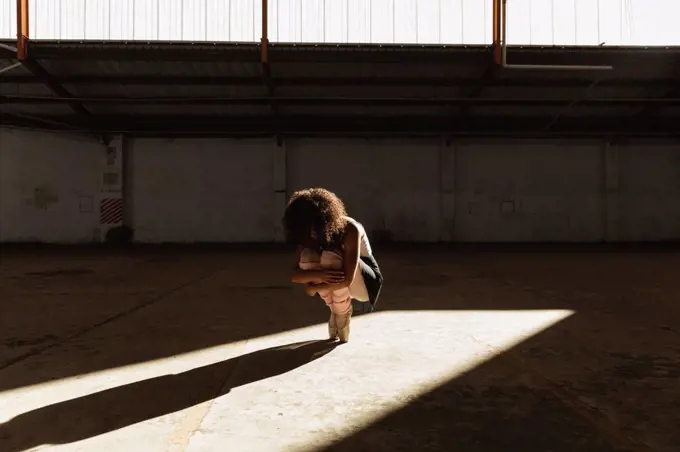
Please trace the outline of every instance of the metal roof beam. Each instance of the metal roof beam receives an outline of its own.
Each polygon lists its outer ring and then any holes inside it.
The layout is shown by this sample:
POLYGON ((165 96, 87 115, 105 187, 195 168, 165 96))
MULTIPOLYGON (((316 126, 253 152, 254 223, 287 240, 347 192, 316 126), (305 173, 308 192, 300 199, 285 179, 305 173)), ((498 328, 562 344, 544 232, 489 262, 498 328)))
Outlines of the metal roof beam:
MULTIPOLYGON (((465 97, 468 101, 461 104, 458 114, 461 122, 466 122, 470 115, 470 111, 475 100, 480 98, 484 90, 487 86, 495 77, 498 72, 497 67, 491 60, 489 64, 482 75, 478 80, 476 84, 472 85, 465 97)), ((447 145, 450 144, 450 140, 447 140, 447 145)))
POLYGON ((79 115, 84 119, 90 120, 91 114, 74 96, 59 83, 59 81, 48 72, 38 63, 30 58, 22 61, 25 67, 53 93, 57 97, 53 98, 55 102, 65 102, 79 115))
MULTIPOLYGON (((638 110, 633 116, 637 118, 646 116, 650 116, 658 113, 660 109, 666 106, 673 105, 675 104, 672 102, 665 103, 663 102, 657 102, 659 103, 649 104, 645 105, 638 110)), ((673 96, 677 96, 680 95, 680 87, 677 87, 667 90, 663 97, 660 98, 660 100, 672 100, 673 96)))
MULTIPOLYGON (((271 105, 274 100, 276 104, 295 105, 312 105, 323 106, 338 105, 415 106, 429 105, 433 106, 466 105, 472 104, 489 105, 510 105, 524 107, 559 105, 569 106, 575 101, 570 98, 535 98, 489 97, 334 97, 275 97, 270 96, 252 97, 119 97, 113 96, 91 97, 76 97, 67 92, 58 91, 55 84, 55 93, 62 95, 58 97, 20 95, 0 95, 0 104, 42 104, 69 103, 78 114, 90 114, 81 104, 139 105, 271 105)), ((625 98, 585 98, 579 102, 584 105, 597 106, 680 105, 680 98, 625 98)))
MULTIPOLYGON (((434 136, 486 135, 527 136, 581 135, 586 136, 644 136, 661 135, 680 138, 680 131, 677 127, 680 118, 676 117, 632 120, 628 117, 601 117, 595 116, 577 119, 565 118, 548 131, 544 130, 543 126, 549 117, 543 116, 518 117, 514 116, 497 116, 474 117, 465 124, 451 124, 450 117, 443 115, 378 117, 362 116, 333 116, 323 117, 315 115, 280 116, 280 131, 276 129, 266 116, 167 116, 103 115, 93 127, 99 133, 137 133, 156 134, 173 133, 190 135, 205 134, 217 134, 238 136, 249 135, 264 135, 275 136, 279 133, 284 135, 317 133, 330 134, 374 134, 401 135, 416 134, 434 136)), ((75 123, 69 117, 45 116, 42 120, 75 123)), ((7 120, 12 118, 5 114, 0 114, 0 119, 7 120)))
MULTIPOLYGON (((270 78, 276 86, 363 86, 384 87, 407 86, 469 87, 476 88, 481 79, 468 77, 433 77, 424 75, 422 76, 358 76, 308 76, 292 77, 280 76, 270 78)), ((262 76, 205 76, 183 75, 168 76, 154 75, 147 76, 129 75, 112 75, 102 74, 78 75, 66 74, 54 77, 63 85, 107 85, 111 84, 126 85, 150 85, 169 86, 174 85, 237 86, 261 86, 262 76)), ((592 82, 592 78, 578 77, 563 77, 554 79, 509 77, 502 78, 490 78, 484 81, 486 87, 506 87, 587 88, 592 82)), ((653 79, 620 79, 604 80, 599 83, 599 87, 642 88, 658 89, 660 85, 676 89, 680 89, 680 84, 676 78, 655 78, 653 79)), ((26 84, 39 83, 34 77, 22 75, 7 75, 2 78, 4 83, 26 84)))

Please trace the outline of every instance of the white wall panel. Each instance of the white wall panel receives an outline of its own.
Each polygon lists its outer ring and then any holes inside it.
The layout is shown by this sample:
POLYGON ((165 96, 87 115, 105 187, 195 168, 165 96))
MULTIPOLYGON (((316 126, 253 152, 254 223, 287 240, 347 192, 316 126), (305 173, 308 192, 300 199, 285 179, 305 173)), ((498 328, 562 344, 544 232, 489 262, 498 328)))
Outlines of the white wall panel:
POLYGON ((0 39, 7 38, 16 39, 17 30, 16 5, 16 1, 10 0, 0 0, 0 39))
POLYGON ((441 43, 440 0, 419 0, 417 4, 417 42, 425 44, 434 44, 441 43))
POLYGON ((300 3, 300 10, 301 14, 300 21, 304 25, 301 30, 301 40, 307 42, 325 42, 325 3, 313 0, 302 0, 300 3))
POLYGON ((182 40, 183 36, 183 4, 181 1, 173 0, 159 0, 158 13, 158 39, 169 41, 173 41, 182 40))
POLYGON ((552 20, 551 20, 554 36, 559 37, 557 41, 562 43, 562 45, 576 45, 577 40, 576 38, 577 34, 576 19, 577 15, 575 7, 575 0, 562 0, 552 2, 552 20))
MULTIPOLYGON (((83 39, 85 36, 85 22, 86 0, 60 0, 59 5, 60 9, 59 26, 59 37, 62 39, 83 39)), ((40 9, 36 12, 40 15, 40 9)))
MULTIPOLYGON (((272 41, 285 42, 464 44, 489 44, 491 40, 492 14, 492 0, 269 0, 269 33, 272 41)), ((259 41, 261 34, 261 2, 257 0, 30 0, 30 16, 31 36, 38 39, 92 39, 226 41, 259 41)), ((675 23, 680 11, 680 2, 673 0, 508 0, 508 40, 510 44, 528 45, 680 45, 680 34, 675 23)), ((0 38, 12 38, 16 35, 15 0, 0 0, 0 38)))
MULTIPOLYGON (((102 39, 103 36, 109 36, 109 22, 111 18, 110 11, 110 3, 98 0, 87 0, 85 14, 84 35, 84 39, 102 39)), ((28 12, 35 14, 35 13, 32 9, 28 12)), ((137 2, 140 4, 143 2, 137 2)))
MULTIPOLYGON (((339 0, 332 2, 326 2, 325 7, 324 28, 325 26, 325 42, 333 42, 338 43, 343 42, 347 42, 348 38, 348 24, 349 18, 347 14, 348 8, 348 0, 339 0)), ((284 39, 281 30, 285 30, 285 23, 274 21, 275 26, 280 31, 275 35, 277 41, 289 41, 289 39, 284 39)), ((284 0, 280 0, 272 4, 271 8, 277 8, 282 9, 284 0)))
MULTIPOLYGON (((108 38, 104 39, 118 40, 135 39, 135 20, 134 20, 136 11, 134 7, 134 0, 116 0, 109 3, 109 9, 108 38)), ((88 39, 97 39, 93 37, 88 37, 88 39)))
MULTIPOLYGON (((287 196, 296 188, 326 186, 344 198, 350 214, 362 222, 372 235, 384 232, 395 240, 413 241, 504 242, 579 241, 644 241, 680 239, 680 146, 646 143, 606 146, 601 142, 466 140, 445 148, 437 141, 302 139, 287 141, 285 151, 270 140, 189 139, 185 140, 139 139, 127 141, 124 192, 126 223, 135 230, 135 239, 144 242, 268 242, 281 239, 280 220, 287 196)), ((103 146, 89 139, 0 128, 0 241, 89 242, 99 239, 98 202, 102 195, 103 146)))
MULTIPOLYGON (((600 1, 584 0, 574 0, 575 19, 574 26, 576 30, 576 45, 598 45, 602 43, 601 38, 601 19, 600 15, 602 12, 600 8, 600 1)), ((526 43, 532 43, 532 41, 526 41, 526 43)), ((615 44, 614 42, 609 45, 615 44)))
POLYGON ((135 39, 146 40, 158 39, 159 33, 160 12, 159 10, 160 2, 156 0, 135 0, 133 4, 134 11, 133 18, 133 32, 135 39))
POLYGON ((458 241, 469 242, 505 241, 512 242, 575 241, 603 241, 602 208, 602 191, 601 144, 573 144, 545 141, 512 142, 469 143, 459 145, 456 151, 456 166, 455 170, 456 186, 456 215, 454 236, 458 241))
POLYGON ((97 206, 99 201, 101 184, 102 146, 91 139, 83 139, 68 135, 59 135, 0 128, 0 242, 32 242, 77 243, 99 241, 99 216, 97 206))
POLYGON ((29 2, 29 35, 34 38, 40 38, 53 39, 61 36, 61 18, 62 12, 60 0, 36 0, 33 2, 29 2))
POLYGON ((182 22, 181 37, 183 40, 196 41, 206 40, 206 20, 207 18, 205 6, 206 2, 201 0, 184 0, 182 3, 182 22))
POLYGON ((415 43, 418 39, 418 25, 417 4, 417 0, 394 0, 394 7, 393 25, 394 33, 394 41, 408 42, 415 43))
MULTIPOLYGON (((371 3, 366 1, 358 0, 348 0, 348 7, 346 12, 347 20, 346 19, 348 29, 347 36, 347 42, 361 43, 364 42, 371 42, 371 16, 373 12, 371 8, 371 3)), ((304 22, 302 25, 303 28, 307 26, 304 22)))
POLYGON ((219 140, 203 139, 191 140, 137 139, 130 142, 126 180, 130 191, 124 195, 132 211, 129 217, 135 230, 135 240, 145 242, 273 242, 284 205, 277 205, 274 165, 276 154, 283 151, 271 140, 219 140))
POLYGON ((438 241, 440 233, 440 213, 441 203, 440 194, 439 157, 440 147, 438 141, 341 140, 290 140, 287 145, 288 159, 288 194, 297 189, 316 186, 325 187, 337 193, 347 203, 348 213, 364 224, 369 232, 387 231, 393 239, 411 241, 438 241))
MULTIPOLYGON (((450 22, 462 21, 463 27, 463 34, 461 39, 452 41, 448 41, 444 40, 443 43, 482 44, 490 44, 492 41, 492 27, 493 23, 492 12, 492 2, 486 1, 466 0, 462 0, 462 8, 457 12, 454 8, 449 16, 442 17, 442 22, 444 28, 450 22)), ((454 6, 459 2, 453 2, 454 6)))
POLYGON ((650 144, 618 146, 618 184, 618 223, 616 228, 619 240, 630 241, 665 240, 680 240, 680 145, 668 146, 650 144))
POLYGON ((392 0, 373 0, 370 4, 370 18, 371 40, 379 42, 394 42, 397 30, 395 26, 395 2, 392 0))

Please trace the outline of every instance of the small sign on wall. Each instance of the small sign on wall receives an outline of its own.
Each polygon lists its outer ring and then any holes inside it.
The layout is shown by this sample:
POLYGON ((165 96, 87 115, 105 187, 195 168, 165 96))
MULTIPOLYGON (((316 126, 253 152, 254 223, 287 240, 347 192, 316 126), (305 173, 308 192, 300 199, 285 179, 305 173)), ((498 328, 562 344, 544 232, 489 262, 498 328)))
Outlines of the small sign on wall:
POLYGON ((106 241, 109 233, 119 228, 123 225, 123 187, 124 183, 123 164, 124 155, 123 150, 123 142, 122 137, 118 136, 111 143, 103 148, 103 160, 101 164, 101 180, 99 203, 98 207, 99 217, 99 226, 96 231, 100 234, 100 240, 106 241))
POLYGON ((506 214, 510 214, 515 213, 515 202, 512 200, 501 201, 501 213, 506 214))
POLYGON ((105 198, 101 200, 100 207, 100 225, 114 225, 122 223, 123 217, 123 202, 122 198, 105 198))
POLYGON ((103 175, 103 184, 106 186, 118 185, 119 183, 120 177, 118 173, 116 172, 104 172, 103 175))
POLYGON ((110 146, 106 148, 106 165, 109 166, 114 166, 116 163, 117 151, 115 147, 110 146))

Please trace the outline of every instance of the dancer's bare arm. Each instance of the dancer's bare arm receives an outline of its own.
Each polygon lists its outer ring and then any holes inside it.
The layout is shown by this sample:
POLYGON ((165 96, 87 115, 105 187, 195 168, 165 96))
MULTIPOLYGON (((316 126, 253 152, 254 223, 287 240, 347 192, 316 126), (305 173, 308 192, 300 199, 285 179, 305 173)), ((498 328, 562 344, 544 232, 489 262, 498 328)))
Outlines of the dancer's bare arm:
POLYGON ((359 231, 354 224, 348 222, 343 239, 343 272, 344 277, 339 281, 335 282, 331 281, 325 281, 315 287, 317 290, 328 289, 334 290, 349 287, 353 282, 357 267, 359 265, 360 247, 360 236, 359 231))
POLYGON ((304 247, 298 246, 296 250, 296 261, 291 279, 293 283, 304 284, 318 284, 327 283, 331 284, 339 282, 344 279, 344 273, 342 270, 326 269, 313 269, 305 270, 299 268, 299 263, 303 248, 304 247))

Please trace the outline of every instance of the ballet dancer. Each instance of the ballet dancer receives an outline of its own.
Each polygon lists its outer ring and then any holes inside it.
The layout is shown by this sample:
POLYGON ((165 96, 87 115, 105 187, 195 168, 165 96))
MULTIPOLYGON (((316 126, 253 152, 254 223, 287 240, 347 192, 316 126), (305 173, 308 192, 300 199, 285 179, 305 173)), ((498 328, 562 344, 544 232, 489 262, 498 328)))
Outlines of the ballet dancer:
POLYGON ((367 234, 362 224, 348 216, 343 202, 337 195, 323 188, 308 188, 294 193, 288 203, 285 212, 283 221, 288 241, 296 245, 296 262, 292 277, 292 282, 304 285, 306 293, 311 296, 319 295, 330 309, 330 317, 328 323, 329 340, 349 341, 350 321, 353 311, 352 300, 356 300, 364 312, 372 312, 375 308, 382 287, 383 277, 373 254, 367 234))

